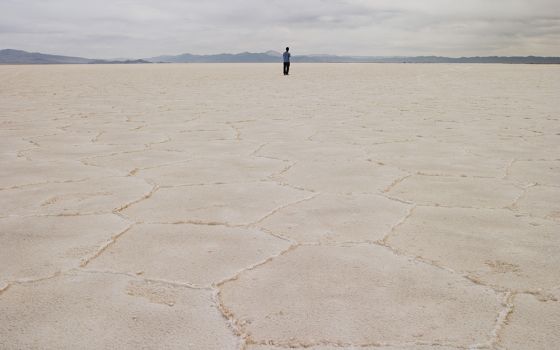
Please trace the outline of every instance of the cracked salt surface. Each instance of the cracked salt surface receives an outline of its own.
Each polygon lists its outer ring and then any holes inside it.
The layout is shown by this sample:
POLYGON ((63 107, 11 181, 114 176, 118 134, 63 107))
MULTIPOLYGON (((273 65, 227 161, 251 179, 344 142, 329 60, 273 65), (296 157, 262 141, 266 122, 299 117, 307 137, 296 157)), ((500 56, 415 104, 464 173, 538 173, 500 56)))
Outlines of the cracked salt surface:
POLYGON ((560 88, 560 67, 551 66, 467 65, 304 65, 288 80, 274 74, 276 65, 1 66, 0 75, 7 88, 0 90, 0 348, 83 349, 123 348, 274 350, 301 348, 316 350, 554 349, 560 347, 560 267, 560 222, 558 101, 551 99, 560 88))
POLYGON ((89 265, 88 268, 102 270, 125 271, 133 273, 138 272, 145 278, 151 278, 185 282, 194 285, 204 285, 209 286, 231 276, 244 267, 262 260, 286 248, 289 244, 285 241, 254 229, 232 228, 215 225, 172 225, 158 224, 156 225, 138 225, 115 243, 89 265), (143 256, 150 256, 151 260, 143 261, 143 256))
POLYGON ((72 272, 47 281, 14 286, 0 299, 2 346, 8 349, 34 348, 37 343, 43 349, 61 349, 158 348, 177 349, 186 347, 200 349, 236 349, 238 342, 221 318, 219 311, 214 307, 210 291, 196 290, 162 283, 145 281, 137 278, 108 274, 92 274, 72 272))
POLYGON ((396 255, 386 249, 376 246, 362 245, 352 247, 302 246, 256 269, 241 275, 237 280, 221 285, 221 299, 254 342, 259 343, 271 340, 280 345, 313 345, 322 339, 338 342, 366 345, 378 342, 415 340, 427 342, 453 343, 464 346, 486 337, 486 330, 492 327, 499 306, 494 292, 489 288, 474 285, 465 279, 426 264, 419 264, 396 255), (261 305, 254 309, 253 304, 261 305))

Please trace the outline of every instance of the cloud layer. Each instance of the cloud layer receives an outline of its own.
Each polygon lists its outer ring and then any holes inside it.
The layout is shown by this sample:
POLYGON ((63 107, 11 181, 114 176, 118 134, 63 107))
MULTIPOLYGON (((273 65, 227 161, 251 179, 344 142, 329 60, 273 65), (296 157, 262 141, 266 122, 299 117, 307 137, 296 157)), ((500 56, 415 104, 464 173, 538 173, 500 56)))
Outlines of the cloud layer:
POLYGON ((529 55, 560 56, 560 0, 472 0, 461 2, 454 0, 207 0, 100 0, 94 1, 72 0, 0 0, 0 48, 11 48, 96 58, 105 57, 148 57, 161 54, 174 54, 187 52, 203 54, 225 52, 280 50, 288 44, 296 54, 318 53, 385 56, 400 55, 441 55, 450 56, 501 55, 529 55))

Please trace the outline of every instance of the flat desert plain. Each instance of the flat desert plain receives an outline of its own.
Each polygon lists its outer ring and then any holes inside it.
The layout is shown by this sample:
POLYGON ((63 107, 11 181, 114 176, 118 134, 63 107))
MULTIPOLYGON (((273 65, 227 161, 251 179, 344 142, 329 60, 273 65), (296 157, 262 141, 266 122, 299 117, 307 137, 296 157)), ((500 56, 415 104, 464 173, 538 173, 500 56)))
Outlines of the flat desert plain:
POLYGON ((291 76, 283 77, 280 64, 0 66, 0 349, 214 349, 279 350, 287 348, 338 350, 559 349, 560 344, 560 66, 513 65, 293 64, 291 76))

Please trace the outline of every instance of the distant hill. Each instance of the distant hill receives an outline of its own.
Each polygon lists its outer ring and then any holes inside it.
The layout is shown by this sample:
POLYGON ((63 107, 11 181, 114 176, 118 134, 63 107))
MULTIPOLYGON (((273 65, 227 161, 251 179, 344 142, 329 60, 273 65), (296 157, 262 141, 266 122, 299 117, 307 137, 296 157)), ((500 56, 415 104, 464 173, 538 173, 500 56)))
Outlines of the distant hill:
POLYGON ((110 60, 90 59, 86 58, 46 54, 35 52, 30 52, 19 50, 5 49, 0 51, 0 64, 127 64, 148 63, 152 63, 144 60, 126 60, 122 61, 110 60))
POLYGON ((3 64, 83 64, 90 63, 92 60, 84 58, 44 54, 35 52, 29 52, 18 50, 7 49, 3 50, 0 50, 0 63, 3 64))
POLYGON ((123 60, 103 60, 95 59, 97 60, 92 60, 87 63, 92 64, 146 64, 153 63, 146 60, 140 59, 133 60, 129 59, 123 60))
MULTIPOLYGON (((254 53, 246 52, 235 54, 196 55, 187 53, 178 55, 165 55, 142 59, 113 60, 93 59, 55 55, 8 49, 0 50, 0 64, 132 64, 155 63, 276 63, 282 60, 282 53, 275 51, 269 51, 262 53, 254 53)), ((455 58, 435 56, 393 57, 347 56, 325 55, 295 55, 291 57, 293 62, 324 63, 495 63, 518 64, 560 64, 560 57, 541 57, 537 56, 517 57, 503 57, 499 56, 481 57, 465 57, 455 58)))

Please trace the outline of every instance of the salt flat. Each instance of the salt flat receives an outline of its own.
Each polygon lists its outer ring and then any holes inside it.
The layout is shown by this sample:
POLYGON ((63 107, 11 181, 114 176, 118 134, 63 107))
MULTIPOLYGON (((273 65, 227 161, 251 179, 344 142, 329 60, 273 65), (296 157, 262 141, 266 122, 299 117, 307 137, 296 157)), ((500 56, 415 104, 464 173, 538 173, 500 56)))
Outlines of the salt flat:
POLYGON ((217 349, 278 350, 291 347, 318 350, 353 349, 560 349, 560 66, 513 65, 293 64, 290 77, 281 75, 281 64, 0 66, 0 349, 217 349))

